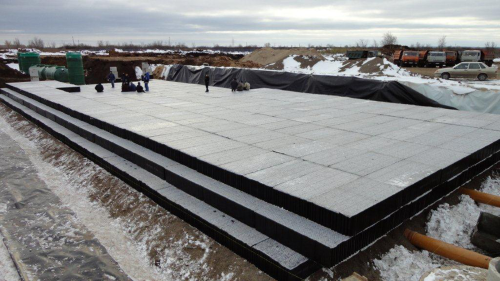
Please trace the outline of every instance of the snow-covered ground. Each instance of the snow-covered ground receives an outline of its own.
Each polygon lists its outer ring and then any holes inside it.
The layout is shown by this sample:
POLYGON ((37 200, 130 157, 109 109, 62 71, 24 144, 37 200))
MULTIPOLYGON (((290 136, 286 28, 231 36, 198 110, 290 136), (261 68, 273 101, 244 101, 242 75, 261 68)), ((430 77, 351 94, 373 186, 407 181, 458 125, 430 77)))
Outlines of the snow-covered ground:
MULTIPOLYGON (((149 49, 142 50, 136 51, 129 51, 121 49, 115 49, 116 52, 121 53, 148 54, 173 54, 186 55, 192 53, 216 54, 227 55, 246 55, 251 52, 229 51, 228 52, 222 51, 218 51, 203 49, 186 51, 182 50, 171 50, 149 49)), ((39 53, 40 55, 47 56, 65 56, 67 51, 51 52, 44 52, 37 49, 25 49, 26 51, 39 53)), ((89 55, 108 56, 109 52, 106 50, 82 50, 77 52, 79 52, 83 55, 89 55)), ((2 54, 0 52, 0 58, 5 59, 12 58, 16 58, 18 50, 16 49, 4 49, 2 54)))
MULTIPOLYGON (((488 212, 495 215, 500 216, 500 208, 496 208, 485 204, 476 204, 468 195, 461 195, 459 204, 452 206, 446 203, 441 205, 435 210, 431 211, 427 224, 427 231, 426 235, 464 248, 480 252, 482 251, 471 244, 470 237, 481 212, 488 212)), ((388 281, 406 280, 411 281, 418 281, 423 274, 428 271, 438 267, 458 264, 455 262, 441 257, 425 251, 411 251, 402 246, 398 245, 393 248, 379 259, 373 261, 374 268, 380 271, 383 280, 388 281)), ((500 195, 500 176, 488 177, 482 185, 481 191, 496 195, 500 195)))

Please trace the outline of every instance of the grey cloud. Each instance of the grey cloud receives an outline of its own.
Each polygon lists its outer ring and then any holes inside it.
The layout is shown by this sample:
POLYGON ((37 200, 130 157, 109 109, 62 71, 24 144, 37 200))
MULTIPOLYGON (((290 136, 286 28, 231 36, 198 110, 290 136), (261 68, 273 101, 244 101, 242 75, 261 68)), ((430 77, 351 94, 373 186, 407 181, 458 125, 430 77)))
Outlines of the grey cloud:
MULTIPOLYGON (((149 1, 147 5, 140 2, 116 1, 83 1, 73 2, 58 0, 45 1, 31 0, 22 0, 10 1, 0 0, 0 25, 2 30, 19 30, 18 34, 37 34, 44 35, 71 34, 102 39, 107 36, 126 38, 128 42, 133 36, 152 41, 160 37, 175 35, 178 41, 229 36, 209 34, 206 32, 232 32, 282 30, 285 34, 279 36, 261 35, 261 43, 278 37, 285 43, 287 30, 308 30, 330 32, 352 31, 359 32, 366 30, 367 37, 371 30, 400 30, 409 34, 414 30, 426 30, 431 34, 437 30, 453 32, 459 29, 471 29, 479 34, 487 28, 493 28, 500 32, 500 21, 497 14, 500 9, 500 0, 485 0, 479 5, 471 5, 471 1, 450 1, 446 0, 436 1, 389 1, 385 0, 377 1, 356 0, 350 1, 265 1, 261 0, 251 1, 242 5, 240 1, 217 0, 209 1, 149 1), (316 18, 313 14, 308 17, 298 20, 279 13, 285 9, 303 9, 332 6, 353 16, 360 14, 369 21, 359 21, 354 18, 338 21, 333 18, 316 18), (472 25, 466 20, 450 27, 449 22, 454 18, 466 18, 475 18, 478 24, 472 25), (428 23, 431 18, 442 18, 439 23, 428 23), (232 15, 224 11, 240 11, 240 15, 232 15), (277 11, 277 16, 265 12, 269 10, 277 11), (377 10, 380 13, 365 13, 377 10)), ((0 39, 12 39, 3 37, 7 36, 0 31, 0 39)), ((335 40, 352 40, 349 36, 335 40)), ((496 37, 485 36, 484 42, 496 37)), ((249 36, 254 40, 258 40, 257 36, 249 36)), ((294 38, 293 43, 301 38, 294 38)), ((7 35, 12 36, 12 31, 7 35)))

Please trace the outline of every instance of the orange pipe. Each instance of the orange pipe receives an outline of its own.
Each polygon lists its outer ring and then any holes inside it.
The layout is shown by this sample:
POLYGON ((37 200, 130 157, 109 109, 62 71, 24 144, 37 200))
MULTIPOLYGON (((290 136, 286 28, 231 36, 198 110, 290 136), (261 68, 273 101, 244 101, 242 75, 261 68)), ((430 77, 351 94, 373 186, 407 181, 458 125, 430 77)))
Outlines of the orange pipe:
POLYGON ((450 244, 444 242, 433 238, 431 238, 413 231, 406 229, 404 233, 405 237, 414 245, 418 247, 426 250, 433 253, 456 261, 466 265, 488 269, 491 258, 487 256, 450 244))
POLYGON ((459 191, 460 193, 465 194, 469 196, 474 200, 477 202, 490 205, 497 207, 500 207, 500 196, 498 196, 470 189, 462 188, 460 188, 459 191))

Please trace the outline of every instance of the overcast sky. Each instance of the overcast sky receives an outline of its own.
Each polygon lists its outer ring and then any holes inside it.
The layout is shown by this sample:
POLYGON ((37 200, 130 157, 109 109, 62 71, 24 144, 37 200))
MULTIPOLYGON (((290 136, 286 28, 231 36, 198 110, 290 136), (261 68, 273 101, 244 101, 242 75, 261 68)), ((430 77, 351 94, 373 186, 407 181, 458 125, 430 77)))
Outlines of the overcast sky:
POLYGON ((0 0, 0 43, 18 37, 24 44, 34 36, 40 36, 45 42, 70 43, 73 36, 77 42, 95 45, 98 40, 120 43, 124 42, 147 43, 158 40, 184 43, 188 45, 230 45, 234 37, 235 45, 255 44, 260 45, 268 42, 274 45, 353 45, 360 39, 379 41, 384 33, 391 32, 398 37, 398 42, 407 45, 416 43, 436 45, 439 38, 446 34, 448 45, 483 46, 486 41, 493 41, 500 45, 500 0, 463 1, 459 0, 402 0, 398 1, 380 0, 352 0, 348 1, 326 0, 259 0, 241 1, 219 0, 139 0, 133 1, 117 0, 0 0))

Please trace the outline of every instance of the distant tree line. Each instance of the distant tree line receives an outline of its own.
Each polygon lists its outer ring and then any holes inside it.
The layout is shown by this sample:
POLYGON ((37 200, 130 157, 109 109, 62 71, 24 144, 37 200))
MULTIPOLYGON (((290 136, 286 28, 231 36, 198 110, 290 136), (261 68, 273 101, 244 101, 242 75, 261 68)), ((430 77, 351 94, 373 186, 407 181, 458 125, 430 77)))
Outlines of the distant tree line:
MULTIPOLYGON (((278 45, 268 42, 260 46, 256 45, 240 44, 235 46, 233 38, 231 44, 226 46, 215 43, 213 46, 196 46, 193 42, 191 47, 182 42, 171 43, 170 38, 166 41, 159 40, 148 43, 140 43, 126 42, 114 44, 107 41, 99 40, 96 45, 85 44, 72 42, 71 44, 62 43, 58 48, 67 49, 74 49, 79 50, 83 49, 94 50, 111 50, 116 48, 127 50, 138 50, 146 48, 153 49, 161 49, 165 50, 172 49, 190 50, 197 49, 208 49, 224 51, 252 51, 261 47, 271 47, 281 49, 295 47, 302 47, 315 48, 321 50, 336 50, 340 51, 354 48, 371 49, 387 49, 391 50, 399 48, 406 48, 418 50, 423 49, 431 49, 434 47, 429 44, 422 44, 417 42, 408 46, 404 46, 398 45, 398 38, 390 32, 386 32, 380 41, 375 40, 371 41, 367 39, 359 39, 354 45, 336 46, 332 44, 327 44, 326 46, 309 44, 305 46, 300 46, 278 45)), ((18 37, 13 40, 5 40, 4 44, 5 48, 12 49, 28 48, 45 49, 50 48, 54 49, 58 47, 55 42, 45 43, 40 37, 34 37, 25 44, 22 44, 18 37)), ((442 36, 438 39, 436 49, 444 49, 451 48, 447 43, 447 36, 442 36)), ((495 42, 486 42, 484 48, 488 50, 499 51, 495 42)))

